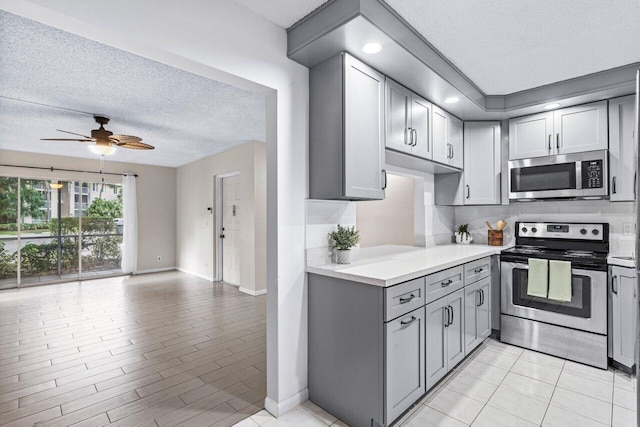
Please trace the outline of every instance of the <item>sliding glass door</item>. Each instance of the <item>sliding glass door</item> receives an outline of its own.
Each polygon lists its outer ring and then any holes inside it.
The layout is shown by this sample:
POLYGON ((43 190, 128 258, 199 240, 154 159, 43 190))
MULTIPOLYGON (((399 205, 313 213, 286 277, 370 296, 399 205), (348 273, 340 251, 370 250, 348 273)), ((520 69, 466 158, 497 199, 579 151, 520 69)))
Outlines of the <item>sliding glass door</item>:
POLYGON ((8 177, 0 177, 0 289, 27 285, 75 280, 108 275, 121 274, 122 232, 122 186, 114 184, 74 181, 53 181, 8 177))

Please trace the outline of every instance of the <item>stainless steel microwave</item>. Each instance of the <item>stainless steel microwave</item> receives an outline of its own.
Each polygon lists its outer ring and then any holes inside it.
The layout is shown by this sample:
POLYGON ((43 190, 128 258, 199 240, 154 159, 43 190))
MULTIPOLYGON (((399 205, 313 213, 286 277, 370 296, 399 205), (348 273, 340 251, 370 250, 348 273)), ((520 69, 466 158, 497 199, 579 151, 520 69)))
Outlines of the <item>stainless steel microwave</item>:
POLYGON ((604 150, 516 160, 509 161, 509 199, 523 201, 539 199, 566 198, 581 199, 601 199, 608 198, 608 151, 604 150))

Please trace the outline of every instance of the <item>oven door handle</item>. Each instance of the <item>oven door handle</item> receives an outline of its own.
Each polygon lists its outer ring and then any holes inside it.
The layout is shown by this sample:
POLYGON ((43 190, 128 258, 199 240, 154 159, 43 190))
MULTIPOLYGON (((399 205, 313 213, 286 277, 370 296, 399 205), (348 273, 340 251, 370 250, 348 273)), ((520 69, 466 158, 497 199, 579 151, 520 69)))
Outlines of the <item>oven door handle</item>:
POLYGON ((615 285, 617 282, 617 275, 615 275, 612 277, 611 284, 611 289, 613 294, 617 295, 618 293, 618 292, 615 285))

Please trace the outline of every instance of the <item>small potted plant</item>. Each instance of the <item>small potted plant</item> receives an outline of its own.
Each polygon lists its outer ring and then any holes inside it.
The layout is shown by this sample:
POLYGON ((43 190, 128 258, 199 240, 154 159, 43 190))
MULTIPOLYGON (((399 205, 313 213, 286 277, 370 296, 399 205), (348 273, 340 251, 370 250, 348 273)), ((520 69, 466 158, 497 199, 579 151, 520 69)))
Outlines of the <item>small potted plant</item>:
POLYGON ((336 230, 329 233, 329 237, 332 239, 334 248, 336 248, 336 262, 340 264, 349 264, 351 261, 351 248, 357 244, 360 238, 359 231, 355 229, 355 226, 351 227, 343 227, 339 224, 336 230))
POLYGON ((460 224, 462 225, 458 225, 457 230, 455 233, 456 243, 467 244, 471 243, 473 239, 469 232, 468 228, 469 224, 460 224))

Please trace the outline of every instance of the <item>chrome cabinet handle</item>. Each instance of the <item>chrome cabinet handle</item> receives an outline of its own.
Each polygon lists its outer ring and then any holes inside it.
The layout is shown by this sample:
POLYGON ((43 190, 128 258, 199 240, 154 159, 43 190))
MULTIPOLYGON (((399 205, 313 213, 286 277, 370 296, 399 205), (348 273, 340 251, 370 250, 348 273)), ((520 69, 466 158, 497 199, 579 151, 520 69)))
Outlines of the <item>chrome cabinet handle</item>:
POLYGON ((399 300, 401 305, 402 304, 403 304, 411 302, 412 300, 416 298, 416 295, 412 294, 411 293, 410 297, 406 298, 402 298, 402 296, 399 300))
POLYGON ((615 175, 612 179, 612 193, 615 194, 617 193, 616 188, 616 178, 615 175))
POLYGON ((418 136, 417 129, 413 129, 414 134, 415 132, 414 146, 417 146, 418 142, 418 136))
POLYGON ((453 308, 450 306, 448 306, 450 314, 451 314, 451 320, 449 321, 449 325, 453 324, 454 320, 454 315, 453 308))
POLYGON ((637 178, 637 170, 634 174, 633 189, 634 199, 636 198, 637 178))
POLYGON ((617 275, 615 275, 612 277, 611 286, 612 293, 617 295, 618 293, 618 291, 616 289, 615 284, 617 281, 617 275))
POLYGON ((441 287, 446 287, 453 283, 453 282, 450 278, 449 280, 445 282, 441 282, 441 287))
POLYGON ((480 289, 481 295, 481 305, 484 305, 485 300, 484 291, 483 289, 480 289))
POLYGON ((560 134, 558 132, 556 135, 556 147, 558 151, 559 154, 560 147, 560 143, 559 138, 560 134))
POLYGON ((401 325, 405 326, 410 324, 417 320, 418 319, 414 316, 412 316, 410 320, 406 321, 403 320, 399 323, 401 323, 401 325))
POLYGON ((453 159, 455 154, 454 147, 451 143, 451 159, 453 159))
POLYGON ((476 306, 481 306, 482 304, 482 297, 481 290, 479 289, 475 292, 477 292, 478 300, 478 304, 477 302, 476 306))
POLYGON ((448 327, 449 325, 449 314, 448 307, 443 307, 444 326, 444 327, 448 327))
POLYGON ((467 195, 466 194, 466 199, 470 199, 470 189, 469 185, 466 185, 467 195))
POLYGON ((553 135, 549 134, 548 143, 548 150, 550 153, 552 148, 551 145, 551 140, 552 136, 553 135))
POLYGON ((382 171, 384 178, 384 183, 382 189, 383 190, 385 190, 387 187, 387 171, 383 169, 382 171))
POLYGON ((476 268, 474 269, 474 273, 479 273, 483 271, 483 268, 481 267, 476 268))

